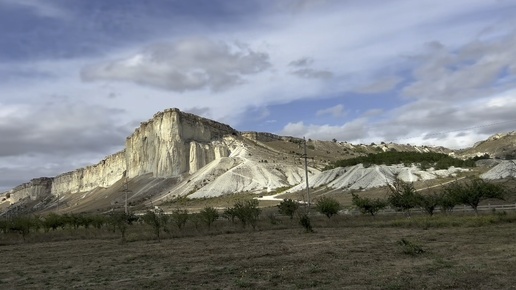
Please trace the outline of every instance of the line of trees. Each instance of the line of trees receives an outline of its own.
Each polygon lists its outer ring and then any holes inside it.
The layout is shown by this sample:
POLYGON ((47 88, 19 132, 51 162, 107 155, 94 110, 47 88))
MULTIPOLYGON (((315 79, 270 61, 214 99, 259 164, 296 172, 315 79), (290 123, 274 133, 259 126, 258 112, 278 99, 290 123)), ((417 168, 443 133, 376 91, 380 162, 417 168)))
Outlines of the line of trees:
MULTIPOLYGON (((353 166, 359 164, 363 164, 367 166, 374 164, 379 165, 408 164, 419 163, 422 168, 425 169, 432 167, 436 169, 446 169, 451 166, 460 167, 475 167, 475 162, 478 158, 464 160, 452 157, 446 154, 429 152, 428 153, 414 152, 400 152, 390 151, 374 154, 372 153, 365 156, 361 156, 348 159, 344 159, 333 162, 324 169, 326 170, 341 167, 353 166)), ((481 157, 484 158, 489 158, 489 155, 481 157)))
MULTIPOLYGON (((127 228, 135 222, 146 224, 152 228, 156 239, 160 240, 163 232, 169 232, 174 225, 180 232, 184 229, 187 222, 194 224, 197 230, 202 223, 209 231, 221 216, 234 224, 238 223, 244 228, 250 226, 255 230, 262 211, 258 206, 258 200, 240 200, 220 214, 214 207, 205 207, 198 213, 190 213, 185 209, 178 208, 170 214, 166 214, 161 210, 149 210, 141 217, 116 211, 106 215, 72 214, 60 214, 51 213, 45 216, 23 216, 7 219, 0 219, 0 233, 19 233, 24 239, 31 232, 36 232, 42 230, 46 232, 66 229, 91 228, 101 229, 105 228, 120 234, 121 240, 125 241, 127 228)), ((462 204, 470 206, 477 214, 479 204, 486 199, 503 199, 507 191, 506 187, 498 183, 491 183, 478 178, 470 178, 445 185, 441 190, 428 194, 417 192, 412 183, 405 182, 396 177, 394 181, 389 187, 388 197, 384 199, 372 199, 352 193, 352 204, 363 213, 374 216, 388 205, 399 211, 409 214, 412 208, 420 208, 430 215, 434 214, 435 210, 439 208, 442 212, 449 212, 456 206, 462 204)), ((308 212, 300 213, 301 204, 291 199, 285 199, 277 206, 279 214, 285 215, 292 220, 297 213, 300 223, 309 232, 313 232, 308 212)), ((327 196, 322 196, 315 200, 314 209, 318 212, 326 216, 329 220, 342 209, 342 205, 334 198, 327 196)), ((271 222, 277 222, 269 215, 271 222)))
POLYGON ((483 200, 490 199, 499 199, 503 200, 507 190, 505 186, 501 184, 491 183, 479 178, 469 178, 465 180, 457 181, 451 183, 443 187, 441 191, 428 194, 424 194, 417 192, 412 183, 405 182, 398 178, 395 178, 394 182, 389 185, 389 194, 387 199, 372 199, 352 194, 352 204, 363 213, 375 216, 377 212, 389 205, 399 211, 405 212, 410 216, 410 210, 414 208, 420 208, 430 215, 433 215, 436 209, 439 208, 444 212, 449 212, 456 206, 462 204, 470 206, 478 215, 478 206, 483 200))

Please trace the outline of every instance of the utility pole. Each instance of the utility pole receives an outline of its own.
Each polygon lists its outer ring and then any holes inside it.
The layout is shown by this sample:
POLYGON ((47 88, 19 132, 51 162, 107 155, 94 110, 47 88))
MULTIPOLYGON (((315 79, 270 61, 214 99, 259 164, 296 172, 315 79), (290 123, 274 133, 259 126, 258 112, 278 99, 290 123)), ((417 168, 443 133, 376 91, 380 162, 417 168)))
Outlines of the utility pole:
POLYGON ((127 216, 128 212, 128 193, 129 191, 127 177, 125 179, 124 186, 124 190, 123 190, 125 194, 125 204, 124 202, 125 213, 127 216))
POLYGON ((306 190, 307 200, 308 210, 309 212, 310 206, 310 194, 309 190, 308 171, 308 161, 307 148, 307 144, 305 136, 303 139, 304 141, 304 153, 302 157, 304 158, 305 164, 305 172, 306 190))

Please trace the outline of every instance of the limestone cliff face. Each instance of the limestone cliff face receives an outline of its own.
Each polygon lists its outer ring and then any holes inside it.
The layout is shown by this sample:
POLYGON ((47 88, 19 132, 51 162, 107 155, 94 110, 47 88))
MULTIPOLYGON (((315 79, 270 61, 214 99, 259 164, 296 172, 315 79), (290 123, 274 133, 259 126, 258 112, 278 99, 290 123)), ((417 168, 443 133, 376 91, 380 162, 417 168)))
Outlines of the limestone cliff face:
POLYGON ((130 178, 148 173, 152 173, 154 177, 167 177, 178 176, 185 173, 192 173, 217 158, 229 156, 229 150, 217 142, 225 135, 239 135, 239 132, 226 125, 199 117, 192 114, 183 113, 176 109, 170 109, 155 115, 154 118, 142 124, 126 141, 126 148, 127 176, 130 178))
POLYGON ((227 135, 237 136, 241 134, 227 125, 182 112, 177 109, 170 109, 154 115, 152 119, 144 123, 126 140, 125 149, 106 158, 97 164, 62 174, 54 178, 38 179, 19 186, 11 191, 12 203, 27 197, 35 198, 46 194, 59 195, 90 191, 100 187, 106 188, 114 184, 125 176, 130 178, 150 173, 154 177, 176 177, 185 174, 192 174, 214 160, 229 156, 230 151, 223 141, 223 137, 227 135))
POLYGON ((97 164, 92 166, 81 168, 71 172, 65 173, 54 178, 51 192, 53 195, 57 195, 69 193, 83 192, 92 190, 98 187, 108 187, 112 185, 123 177, 126 170, 125 150, 109 156, 97 164))
POLYGON ((281 136, 266 132, 259 132, 249 131, 247 132, 242 132, 241 135, 246 138, 255 141, 264 142, 277 141, 298 142, 302 141, 304 139, 294 137, 286 136, 281 136))
POLYGON ((10 202, 13 203, 17 202, 22 199, 27 198, 34 200, 38 197, 49 195, 51 193, 51 189, 53 178, 48 178, 42 177, 44 178, 38 178, 34 179, 27 183, 25 183, 16 187, 10 191, 10 202))

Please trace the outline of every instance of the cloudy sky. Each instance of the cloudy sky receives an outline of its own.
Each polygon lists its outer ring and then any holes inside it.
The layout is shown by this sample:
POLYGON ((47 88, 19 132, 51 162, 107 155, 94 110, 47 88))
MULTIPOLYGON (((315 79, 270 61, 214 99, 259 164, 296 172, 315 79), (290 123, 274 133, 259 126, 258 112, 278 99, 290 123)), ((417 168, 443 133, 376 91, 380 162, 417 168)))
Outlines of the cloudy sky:
POLYGON ((116 1, 92 0, 0 0, 0 147, 0 191, 39 176, 51 176, 98 161, 122 148, 126 136, 156 112, 173 107, 226 123, 241 131, 263 131, 310 138, 365 143, 385 141, 464 148, 494 133, 516 130, 516 0, 214 0, 132 0, 116 1))

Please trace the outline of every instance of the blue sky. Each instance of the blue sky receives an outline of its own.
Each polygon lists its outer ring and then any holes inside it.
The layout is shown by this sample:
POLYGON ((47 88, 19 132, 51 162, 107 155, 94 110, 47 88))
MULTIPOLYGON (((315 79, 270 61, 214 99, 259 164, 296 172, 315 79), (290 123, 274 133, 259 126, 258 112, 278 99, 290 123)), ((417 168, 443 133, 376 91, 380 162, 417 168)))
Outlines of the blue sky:
POLYGON ((39 176, 50 176, 98 161, 122 148, 125 139, 141 121, 151 118, 155 112, 174 107, 226 123, 241 131, 264 131, 307 138, 365 143, 387 141, 464 148, 495 133, 514 130, 516 123, 516 19, 516 1, 502 0, 348 0, 184 0, 155 1, 55 0, 0 0, 0 165, 0 191, 39 176))

